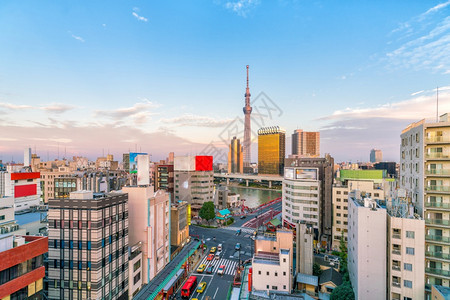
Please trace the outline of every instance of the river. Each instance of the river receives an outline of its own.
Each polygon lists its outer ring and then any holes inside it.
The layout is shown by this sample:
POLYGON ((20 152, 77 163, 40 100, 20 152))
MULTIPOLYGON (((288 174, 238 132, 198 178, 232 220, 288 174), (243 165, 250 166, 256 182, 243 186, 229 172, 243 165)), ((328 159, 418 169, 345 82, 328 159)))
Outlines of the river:
POLYGON ((233 186, 229 185, 228 188, 232 193, 240 194, 240 198, 246 200, 245 205, 251 208, 257 207, 259 205, 267 202, 271 200, 276 198, 281 197, 281 190, 274 190, 262 189, 250 188, 238 186, 233 186))

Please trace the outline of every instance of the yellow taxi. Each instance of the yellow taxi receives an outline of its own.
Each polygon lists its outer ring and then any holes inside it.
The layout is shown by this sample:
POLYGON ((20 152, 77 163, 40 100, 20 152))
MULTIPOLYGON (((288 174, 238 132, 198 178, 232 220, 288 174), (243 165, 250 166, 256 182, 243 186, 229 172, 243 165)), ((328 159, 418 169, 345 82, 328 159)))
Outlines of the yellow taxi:
POLYGON ((205 271, 206 265, 207 264, 202 264, 197 268, 197 272, 199 273, 203 273, 204 269, 205 271))
POLYGON ((198 286, 196 291, 199 293, 203 293, 204 289, 205 290, 207 283, 205 282, 201 282, 198 286))
POLYGON ((210 250, 210 253, 215 253, 217 249, 216 247, 212 247, 210 250))

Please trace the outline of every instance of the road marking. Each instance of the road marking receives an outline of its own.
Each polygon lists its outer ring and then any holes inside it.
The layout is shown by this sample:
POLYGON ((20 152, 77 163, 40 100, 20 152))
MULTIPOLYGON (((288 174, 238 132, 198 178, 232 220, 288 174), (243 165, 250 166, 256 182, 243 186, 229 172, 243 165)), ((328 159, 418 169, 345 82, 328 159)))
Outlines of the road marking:
POLYGON ((216 298, 216 294, 217 294, 219 288, 217 287, 216 291, 213 297, 214 300, 216 298))

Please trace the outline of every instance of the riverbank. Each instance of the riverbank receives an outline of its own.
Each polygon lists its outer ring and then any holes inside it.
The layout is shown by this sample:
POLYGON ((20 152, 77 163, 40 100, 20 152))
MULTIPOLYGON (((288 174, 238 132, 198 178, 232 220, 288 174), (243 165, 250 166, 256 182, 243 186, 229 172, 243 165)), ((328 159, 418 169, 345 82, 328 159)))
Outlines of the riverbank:
POLYGON ((250 189, 262 190, 273 191, 277 192, 277 191, 281 192, 282 191, 282 187, 276 188, 275 187, 271 188, 260 186, 257 187, 253 186, 246 186, 245 182, 244 184, 239 183, 237 184, 232 184, 226 185, 224 186, 230 187, 234 187, 250 189))

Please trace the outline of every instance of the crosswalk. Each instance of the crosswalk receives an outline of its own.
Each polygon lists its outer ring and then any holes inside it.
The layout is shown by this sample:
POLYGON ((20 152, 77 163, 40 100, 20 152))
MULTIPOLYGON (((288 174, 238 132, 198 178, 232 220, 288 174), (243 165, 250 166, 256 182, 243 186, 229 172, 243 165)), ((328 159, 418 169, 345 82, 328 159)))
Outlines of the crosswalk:
POLYGON ((249 228, 233 227, 225 227, 221 229, 223 229, 233 231, 238 231, 236 230, 241 229, 241 232, 251 234, 255 231, 255 229, 249 228))
POLYGON ((230 275, 234 275, 235 273, 238 262, 236 261, 231 260, 223 258, 222 258, 218 260, 214 259, 210 261, 207 261, 207 257, 204 257, 200 264, 205 264, 208 268, 209 264, 214 266, 213 271, 214 274, 217 273, 219 266, 224 265, 225 265, 225 269, 224 274, 230 275))

